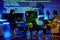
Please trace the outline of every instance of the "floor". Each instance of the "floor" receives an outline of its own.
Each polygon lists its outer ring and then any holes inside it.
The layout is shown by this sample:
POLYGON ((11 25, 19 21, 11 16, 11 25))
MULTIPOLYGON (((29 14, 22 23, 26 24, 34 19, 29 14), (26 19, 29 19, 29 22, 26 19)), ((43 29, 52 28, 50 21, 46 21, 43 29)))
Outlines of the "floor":
POLYGON ((27 30, 26 35, 22 32, 24 31, 16 30, 16 34, 15 37, 13 33, 11 34, 8 32, 6 32, 6 34, 0 36, 0 40, 60 40, 60 36, 58 36, 59 34, 52 36, 51 37, 51 33, 49 33, 45 35, 43 34, 43 30, 39 30, 38 35, 38 37, 36 37, 35 33, 36 35, 36 31, 34 31, 36 30, 32 31, 32 38, 30 38, 30 31, 28 31, 27 30))

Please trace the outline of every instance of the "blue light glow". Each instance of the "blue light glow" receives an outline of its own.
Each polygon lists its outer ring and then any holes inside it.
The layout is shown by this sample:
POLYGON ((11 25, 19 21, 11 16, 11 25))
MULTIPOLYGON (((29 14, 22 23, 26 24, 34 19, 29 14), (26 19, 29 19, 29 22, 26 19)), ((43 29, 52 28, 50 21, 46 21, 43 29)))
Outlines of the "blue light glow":
POLYGON ((9 38, 11 35, 12 34, 8 31, 5 31, 4 36, 5 38, 9 38))
POLYGON ((27 31, 27 32, 26 36, 30 36, 30 31, 27 31))
POLYGON ((44 25, 44 22, 43 21, 39 21, 40 26, 41 25, 44 25))
POLYGON ((44 15, 38 15, 38 19, 40 17, 44 17, 44 15))
POLYGON ((45 13, 44 18, 44 19, 48 19, 48 17, 45 13))
POLYGON ((40 25, 44 25, 44 22, 38 19, 41 17, 44 17, 44 15, 39 15, 37 19, 36 20, 37 24, 40 25))
POLYGON ((43 30, 41 30, 38 32, 39 36, 42 36, 43 34, 43 30))
POLYGON ((0 19, 0 21, 5 21, 7 20, 0 19))
POLYGON ((2 23, 5 24, 9 24, 9 22, 4 22, 6 23, 2 23))
POLYGON ((0 13, 0 18, 2 18, 2 15, 0 13))

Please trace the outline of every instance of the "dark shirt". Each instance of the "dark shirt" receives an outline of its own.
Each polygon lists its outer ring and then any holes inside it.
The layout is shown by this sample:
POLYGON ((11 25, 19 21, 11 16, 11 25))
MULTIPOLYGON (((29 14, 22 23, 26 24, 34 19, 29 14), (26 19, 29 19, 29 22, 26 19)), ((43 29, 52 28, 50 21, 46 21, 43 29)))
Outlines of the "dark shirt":
POLYGON ((11 14, 10 13, 9 19, 8 19, 10 23, 11 28, 16 28, 17 26, 16 20, 16 16, 11 14))
POLYGON ((9 19, 10 22, 15 22, 16 20, 16 19, 15 15, 10 14, 9 19))

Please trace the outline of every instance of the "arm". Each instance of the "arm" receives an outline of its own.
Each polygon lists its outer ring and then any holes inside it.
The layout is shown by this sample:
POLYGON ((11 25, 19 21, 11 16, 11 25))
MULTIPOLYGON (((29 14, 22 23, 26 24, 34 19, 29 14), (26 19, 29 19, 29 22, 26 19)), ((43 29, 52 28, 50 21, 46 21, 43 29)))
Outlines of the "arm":
POLYGON ((52 23, 46 25, 49 26, 52 28, 56 28, 58 23, 58 18, 55 18, 52 23))

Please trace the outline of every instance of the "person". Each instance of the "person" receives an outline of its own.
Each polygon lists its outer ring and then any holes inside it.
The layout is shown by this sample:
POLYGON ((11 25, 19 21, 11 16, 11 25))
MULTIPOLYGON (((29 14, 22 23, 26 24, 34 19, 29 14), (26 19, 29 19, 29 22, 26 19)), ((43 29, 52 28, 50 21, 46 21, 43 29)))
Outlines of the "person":
POLYGON ((22 25, 18 26, 18 23, 15 22, 20 22, 18 21, 23 20, 20 14, 19 13, 20 17, 19 18, 17 14, 15 14, 15 12, 12 8, 10 11, 10 15, 9 22, 10 20, 10 25, 14 33, 14 36, 16 36, 16 29, 20 30, 23 34, 26 34, 26 30, 24 29, 22 25))
MULTIPOLYGON (((41 26, 43 26, 40 21, 44 20, 44 16, 42 17, 38 17, 40 18, 36 19, 37 26, 36 29, 37 29, 36 34, 38 40, 38 36, 39 32, 38 34, 39 30, 40 30, 44 27, 41 26), (38 21, 38 22, 37 23, 37 21, 38 21)), ((44 6, 45 8, 44 4, 39 3, 35 6, 38 8, 39 12, 38 14, 40 15, 44 15, 44 6)))
MULTIPOLYGON (((46 29, 48 28, 47 25, 49 23, 48 20, 44 19, 46 20, 43 20, 44 24, 43 31, 44 35, 46 35, 46 29)), ((49 11, 47 9, 46 14, 48 17, 49 20, 49 15, 50 15, 49 11)))
POLYGON ((10 26, 14 33, 17 33, 15 31, 17 26, 16 21, 16 16, 14 14, 15 11, 12 9, 10 11, 10 17, 9 15, 10 19, 9 17, 10 25, 10 26))
MULTIPOLYGON (((58 23, 59 17, 58 19, 58 14, 56 10, 54 10, 53 13, 54 15, 53 22, 52 22, 46 25, 50 27, 52 31, 53 31, 52 29, 56 28, 58 23)), ((54 31, 52 34, 52 37, 53 35, 54 31)))
POLYGON ((49 20, 49 15, 50 15, 49 11, 47 9, 46 14, 48 17, 49 20))
POLYGON ((54 10, 53 13, 54 15, 53 22, 49 24, 46 25, 51 27, 49 28, 56 28, 58 23, 58 14, 56 10, 54 10))
MULTIPOLYGON (((43 27, 44 31, 43 30, 44 33, 44 40, 46 37, 46 29, 48 28, 53 29, 57 27, 58 21, 58 14, 56 10, 53 11, 54 16, 53 20, 50 22, 47 20, 44 21, 44 29, 43 27)), ((52 35, 53 35, 53 34, 52 33, 52 35)))
POLYGON ((34 12, 32 11, 29 16, 27 14, 26 24, 27 22, 27 28, 30 32, 30 39, 32 39, 32 31, 34 26, 35 20, 34 16, 34 12))

